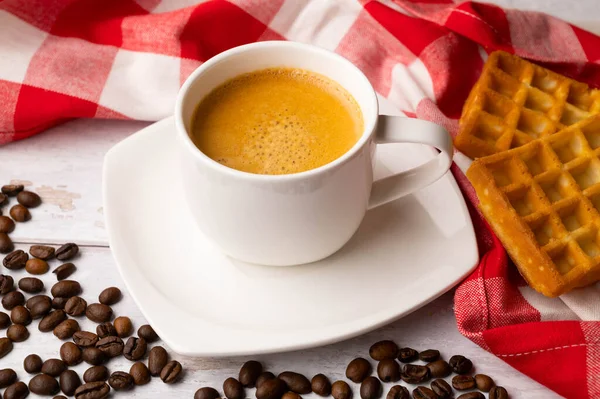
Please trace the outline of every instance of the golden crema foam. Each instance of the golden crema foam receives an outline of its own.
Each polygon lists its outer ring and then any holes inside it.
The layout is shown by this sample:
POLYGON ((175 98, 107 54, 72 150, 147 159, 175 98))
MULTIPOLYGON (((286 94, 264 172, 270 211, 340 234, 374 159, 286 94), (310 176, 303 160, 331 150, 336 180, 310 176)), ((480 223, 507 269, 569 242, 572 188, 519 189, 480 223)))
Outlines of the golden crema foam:
POLYGON ((258 174, 286 174, 302 172, 322 166, 342 156, 357 142, 363 131, 363 118, 358 105, 352 96, 337 83, 321 75, 300 69, 286 68, 270 68, 237 76, 214 89, 198 105, 192 124, 192 138, 197 147, 210 158, 226 166, 242 171, 258 174))

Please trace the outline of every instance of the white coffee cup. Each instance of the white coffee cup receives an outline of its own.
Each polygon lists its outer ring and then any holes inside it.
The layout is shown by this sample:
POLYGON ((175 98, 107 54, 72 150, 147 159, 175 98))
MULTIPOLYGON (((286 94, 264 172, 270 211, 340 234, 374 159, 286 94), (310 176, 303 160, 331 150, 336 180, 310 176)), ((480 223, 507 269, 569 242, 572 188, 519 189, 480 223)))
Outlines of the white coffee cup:
POLYGON ((334 53, 309 45, 291 42, 273 41, 249 44, 228 50, 207 61, 192 73, 181 88, 176 102, 175 117, 181 153, 183 182, 188 205, 200 228, 224 252, 235 259, 258 264, 285 266, 314 262, 333 254, 347 242, 358 228, 367 210, 376 207, 430 185, 446 173, 451 165, 453 149, 451 138, 445 128, 430 122, 394 116, 379 116, 375 91, 364 74, 348 60, 334 53), (240 74, 277 66, 300 68, 322 74, 337 82, 353 95, 360 107, 364 121, 364 131, 358 141, 347 153, 330 163, 312 170, 289 175, 258 175, 231 169, 212 160, 196 147, 189 136, 193 114, 198 103, 215 87, 240 74), (400 143, 423 143, 437 148, 440 152, 434 159, 413 169, 373 182, 374 160, 377 144, 400 143))

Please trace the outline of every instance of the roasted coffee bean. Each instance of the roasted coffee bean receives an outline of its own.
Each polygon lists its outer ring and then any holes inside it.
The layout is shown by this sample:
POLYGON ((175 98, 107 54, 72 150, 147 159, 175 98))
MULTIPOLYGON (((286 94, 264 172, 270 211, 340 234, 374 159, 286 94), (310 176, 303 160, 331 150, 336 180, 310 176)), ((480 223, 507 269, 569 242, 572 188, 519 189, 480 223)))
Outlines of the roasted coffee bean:
POLYGON ((94 347, 99 339, 97 335, 91 332, 85 331, 79 331, 73 334, 73 342, 77 345, 81 347, 94 347))
POLYGON ((507 390, 503 387, 499 386, 495 386, 490 389, 489 395, 489 399, 507 399, 509 398, 507 390))
POLYGON ((43 362, 39 355, 35 354, 30 354, 24 359, 23 363, 24 369, 27 373, 31 374, 35 374, 40 372, 43 364, 43 362))
MULTIPOLYGON (((151 377, 150 373, 148 369, 144 363, 138 361, 132 365, 129 372, 133 378, 135 385, 142 385, 146 384, 150 381, 151 377)), ((232 399, 237 399, 236 397, 232 399)))
POLYGON ((466 374, 470 372, 473 366, 472 361, 467 358, 461 355, 455 355, 450 358, 449 363, 454 372, 458 374, 466 374))
POLYGON ((49 267, 47 262, 41 259, 35 258, 31 258, 26 262, 25 267, 26 271, 31 274, 35 275, 39 275, 44 274, 48 271, 49 267))
POLYGON ((53 272, 56 276, 57 280, 60 281, 64 280, 67 278, 76 271, 76 266, 72 263, 64 263, 56 268, 53 272))
POLYGON ((418 359, 419 355, 419 353, 415 350, 411 348, 406 347, 404 348, 399 349, 398 360, 403 363, 409 363, 413 361, 418 359))
POLYGON ((431 389, 435 392, 439 399, 448 399, 453 397, 453 391, 451 387, 445 380, 441 379, 437 379, 431 382, 431 389))
POLYGON ((90 320, 97 323, 102 323, 110 321, 113 313, 111 308, 106 305, 98 303, 88 305, 86 312, 86 317, 90 320))
POLYGON ((352 396, 352 391, 350 387, 345 381, 339 380, 332 384, 332 397, 335 399, 351 399, 353 395, 352 396))
POLYGON ((58 359, 47 359, 43 364, 41 369, 42 373, 44 373, 54 377, 58 377, 61 373, 67 369, 66 364, 62 360, 58 359))
POLYGON ((11 310, 17 306, 24 305, 25 303, 25 299, 23 294, 19 291, 13 291, 4 295, 2 299, 2 303, 3 307, 7 310, 11 310))
POLYGON ((8 234, 14 231, 15 225, 14 221, 10 218, 6 216, 0 216, 0 233, 4 233, 8 234))
POLYGON ((65 304, 64 310, 68 315, 76 317, 76 316, 80 316, 84 314, 87 307, 87 302, 82 298, 78 296, 74 296, 69 298, 65 304))
POLYGON ((419 353, 419 359, 425 362, 433 362, 439 359, 440 357, 440 353, 438 350, 432 349, 428 349, 419 353))
POLYGON ((66 342, 61 345, 60 350, 60 356, 63 361, 69 366, 73 366, 81 363, 82 359, 82 350, 75 344, 71 342, 66 342))
POLYGON ((284 381, 287 385, 289 390, 296 393, 301 394, 309 394, 312 390, 310 381, 303 375, 295 372, 288 371, 284 371, 278 375, 278 378, 284 381))
POLYGON ((13 347, 12 341, 8 338, 4 337, 0 339, 0 359, 2 358, 12 351, 13 347))
MULTIPOLYGON (((5 205, 8 204, 8 196, 3 193, 0 193, 0 208, 5 205)), ((0 210, 1 212, 1 208, 0 210)))
POLYGON ((30 310, 30 312, 32 319, 36 319, 41 318, 49 314, 52 309, 52 304, 51 300, 48 296, 44 295, 36 295, 36 296, 29 298, 26 303, 26 307, 30 310))
POLYGON ((133 361, 141 359, 145 355, 147 350, 147 346, 146 341, 142 338, 130 337, 127 341, 122 351, 124 357, 128 359, 133 361))
POLYGON ((155 341, 159 338, 155 331, 154 330, 150 325, 146 324, 147 325, 142 325, 138 330, 138 336, 145 339, 147 343, 151 343, 155 341))
POLYGON ((245 387, 255 387, 256 381, 262 372, 263 368, 261 363, 257 361, 251 360, 244 363, 241 368, 239 372, 239 380, 241 384, 245 387))
POLYGON ((59 297, 68 298, 79 295, 82 292, 80 284, 76 281, 72 280, 63 280, 56 283, 51 289, 51 293, 53 297, 59 297))
POLYGON ((474 376, 474 377, 477 389, 483 392, 488 392, 492 389, 491 388, 495 386, 495 384, 492 378, 486 375, 482 374, 478 374, 474 376))
POLYGON ((265 372, 262 372, 258 378, 255 385, 257 388, 264 382, 270 379, 273 379, 277 377, 271 372, 267 372, 269 371, 265 372))
POLYGON ((311 388, 314 393, 320 396, 325 397, 329 396, 331 393, 331 384, 328 378, 323 374, 316 374, 311 380, 311 388))
POLYGON ((444 378, 450 375, 452 370, 449 364, 444 360, 440 359, 427 364, 426 366, 429 370, 432 378, 444 378))
POLYGON ((437 395, 429 388, 422 386, 420 386, 413 390, 412 394, 414 399, 438 399, 437 395))
POLYGON ((410 364, 406 364, 403 368, 401 374, 401 379, 406 382, 412 384, 417 384, 422 383, 426 381, 430 378, 430 373, 428 368, 424 366, 410 364))
POLYGON ((55 327, 53 331, 54 335, 58 338, 62 340, 69 339, 73 336, 74 333, 80 330, 79 324, 76 320, 72 319, 67 319, 55 327))
POLYGON ((17 375, 15 371, 12 369, 7 369, 9 368, 0 370, 0 388, 4 388, 15 383, 17 379, 17 375))
POLYGON ((122 338, 128 337, 132 333, 133 327, 132 323, 129 317, 124 316, 120 316, 115 319, 113 323, 114 326, 118 336, 122 338))
POLYGON ((398 385, 394 385, 387 394, 386 399, 410 399, 410 394, 407 388, 403 386, 398 385))
POLYGON ((26 326, 30 324, 32 319, 31 320, 31 315, 29 311, 25 306, 20 305, 15 307, 11 310, 11 319, 14 324, 18 324, 26 326))
POLYGON ((79 386, 75 391, 74 395, 76 399, 104 399, 108 397, 110 392, 110 388, 108 384, 104 382, 92 382, 79 386))
POLYGON ((44 260, 49 260, 53 258, 55 253, 55 249, 53 247, 42 245, 32 245, 29 250, 30 255, 36 258, 44 260))
MULTIPOLYGON (((124 344, 121 338, 114 336, 109 336, 98 340, 97 344, 96 342, 96 347, 105 353, 110 357, 115 357, 120 355, 124 353, 124 344)), ((135 359, 128 359, 131 360, 137 360, 143 356, 143 355, 135 359)))
POLYGON ((478 392, 471 392, 467 393, 461 395, 456 399, 485 399, 485 397, 482 393, 478 392))
POLYGON ((42 332, 50 332, 63 321, 67 319, 67 316, 63 310, 54 310, 42 318, 37 328, 42 332))
POLYGON ((347 367, 346 372, 346 377, 352 381, 356 383, 361 383, 365 378, 371 374, 372 370, 371 365, 368 360, 359 357, 351 361, 347 367))
POLYGON ((25 222, 30 220, 31 219, 31 215, 28 209, 22 205, 21 204, 17 204, 10 208, 9 213, 12 219, 17 222, 25 222))
POLYGON ((13 342, 22 342, 26 340, 29 336, 29 332, 27 328, 25 326, 18 324, 12 324, 7 330, 6 336, 13 342))
POLYGON ((17 199, 18 203, 28 208, 34 208, 40 205, 41 203, 41 199, 39 195, 33 192, 29 191, 22 191, 17 194, 17 199))
POLYGON ((104 352, 99 349, 95 347, 85 347, 82 352, 82 357, 85 362, 91 365, 102 365, 108 360, 108 356, 104 352))
POLYGON ((25 399, 29 394, 29 388, 25 383, 20 381, 15 383, 11 385, 5 390, 4 395, 4 399, 25 399))
MULTIPOLYGON (((286 383, 278 378, 272 378, 265 381, 260 385, 258 387, 256 391, 256 399, 280 399, 287 390, 286 383)), ((239 387, 241 390, 241 396, 233 397, 228 396, 225 390, 225 394, 228 399, 236 399, 243 398, 243 387, 239 383, 239 387)))
POLYGON ((59 391, 59 384, 56 379, 49 375, 41 373, 35 376, 29 381, 29 390, 35 394, 48 396, 57 394, 59 391))
POLYGON ((101 324, 99 324, 96 328, 96 332, 99 338, 103 338, 109 336, 116 336, 117 334, 116 330, 111 322, 105 322, 101 324))
POLYGON ((129 374, 121 371, 117 371, 112 373, 108 379, 108 383, 114 390, 119 391, 124 391, 133 388, 134 382, 133 377, 129 374))
POLYGON ((377 367, 377 373, 380 380, 384 382, 397 382, 400 378, 400 366, 393 358, 389 359, 389 358, 380 361, 377 367))
POLYGON ((55 309, 59 309, 64 310, 64 308, 69 298, 58 297, 54 297, 52 300, 52 307, 55 309))
POLYGON ((452 385, 455 389, 460 390, 466 390, 473 389, 475 386, 475 382, 474 378, 468 375, 457 375, 452 378, 452 385))
POLYGON ((5 295, 12 291, 14 288, 14 280, 12 276, 8 275, 0 275, 0 295, 5 295))
POLYGON ((381 395, 382 389, 381 382, 376 377, 370 376, 365 378, 361 384, 360 389, 360 395, 362 399, 378 399, 381 395))
POLYGON ((63 393, 68 396, 73 396, 77 388, 78 388, 82 385, 81 380, 78 374, 73 370, 65 370, 60 374, 59 381, 60 388, 63 393))
POLYGON ((150 350, 148 360, 148 367, 150 372, 152 376, 159 376, 161 371, 168 361, 168 354, 166 350, 161 346, 155 346, 150 350))
POLYGON ((1 312, 0 310, 0 329, 4 329, 11 325, 11 321, 9 315, 4 312, 1 312))
POLYGON ((43 291, 44 287, 44 283, 40 279, 33 277, 24 277, 19 280, 18 285, 19 289, 27 293, 33 294, 37 294, 43 291))
POLYGON ((370 357, 377 361, 380 361, 386 359, 395 359, 398 355, 399 349, 397 345, 393 341, 387 340, 384 340, 377 342, 370 347, 369 352, 370 357))
POLYGON ((220 397, 219 393, 216 389, 209 387, 202 387, 196 391, 194 395, 194 399, 219 399, 220 397))
POLYGON ((11 239, 6 233, 0 232, 0 253, 5 254, 7 254, 14 250, 14 244, 11 239))
POLYGON ((162 370, 160 374, 160 378, 164 383, 169 384, 175 383, 180 377, 182 372, 182 365, 177 361, 173 360, 168 362, 162 370))
POLYGON ((29 258, 28 254, 21 250, 16 250, 5 256, 3 260, 3 266, 7 268, 12 270, 16 270, 24 268, 29 258))
MULTIPOLYGON (((241 383, 237 379, 230 377, 225 380, 223 384, 223 389, 225 396, 229 399, 244 399, 245 397, 244 389, 241 383)), ((258 398, 258 391, 257 396, 258 398)))
POLYGON ((109 306, 115 304, 120 300, 122 295, 120 289, 116 287, 109 287, 102 291, 99 296, 99 302, 104 305, 108 305, 109 306))
POLYGON ((24 185, 20 184, 8 184, 10 185, 5 185, 1 187, 1 192, 9 197, 13 197, 18 195, 18 194, 24 190, 24 185))
POLYGON ((77 255, 79 251, 79 247, 74 243, 66 243, 58 248, 56 251, 56 257, 57 259, 62 261, 69 260, 73 258, 77 255))
POLYGON ((93 366, 89 368, 84 372, 83 377, 84 382, 89 383, 89 382, 106 381, 109 377, 110 374, 108 368, 102 365, 100 366, 93 366))

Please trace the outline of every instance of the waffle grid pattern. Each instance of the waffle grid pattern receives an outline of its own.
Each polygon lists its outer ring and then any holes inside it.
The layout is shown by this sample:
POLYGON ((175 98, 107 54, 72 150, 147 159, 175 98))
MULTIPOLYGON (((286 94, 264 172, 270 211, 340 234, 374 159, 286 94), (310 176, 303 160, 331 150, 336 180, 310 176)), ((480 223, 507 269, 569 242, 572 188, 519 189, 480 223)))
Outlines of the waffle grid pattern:
POLYGON ((476 158, 520 147, 541 137, 545 137, 588 118, 593 115, 600 113, 600 91, 589 88, 586 84, 575 81, 502 51, 496 51, 489 56, 480 78, 469 95, 461 116, 459 132, 455 140, 456 147, 469 157, 476 158))

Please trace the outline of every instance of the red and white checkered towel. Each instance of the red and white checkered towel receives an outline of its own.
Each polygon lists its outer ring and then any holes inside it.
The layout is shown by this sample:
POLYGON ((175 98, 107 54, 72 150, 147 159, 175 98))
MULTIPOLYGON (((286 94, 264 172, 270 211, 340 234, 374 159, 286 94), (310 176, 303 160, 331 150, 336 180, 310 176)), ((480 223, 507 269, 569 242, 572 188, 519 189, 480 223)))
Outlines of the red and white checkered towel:
MULTIPOLYGON (((158 120, 171 114, 178 87, 192 70, 214 55, 233 46, 261 40, 294 40, 319 45, 347 57, 364 71, 378 91, 399 107, 406 115, 436 121, 455 133, 463 101, 478 77, 487 53, 498 48, 532 59, 549 68, 599 87, 600 83, 600 38, 562 21, 542 14, 501 9, 495 6, 472 2, 456 4, 450 0, 208 0, 0 0, 0 144, 22 139, 71 118, 84 117, 158 120)), ((483 257, 479 268, 457 289, 455 298, 458 327, 463 334, 523 372, 567 398, 600 398, 600 306, 598 286, 578 290, 557 299, 547 299, 529 289, 507 259, 506 252, 476 211, 471 208, 483 257)), ((457 166, 453 170, 470 202, 477 202, 472 190, 457 166)))

